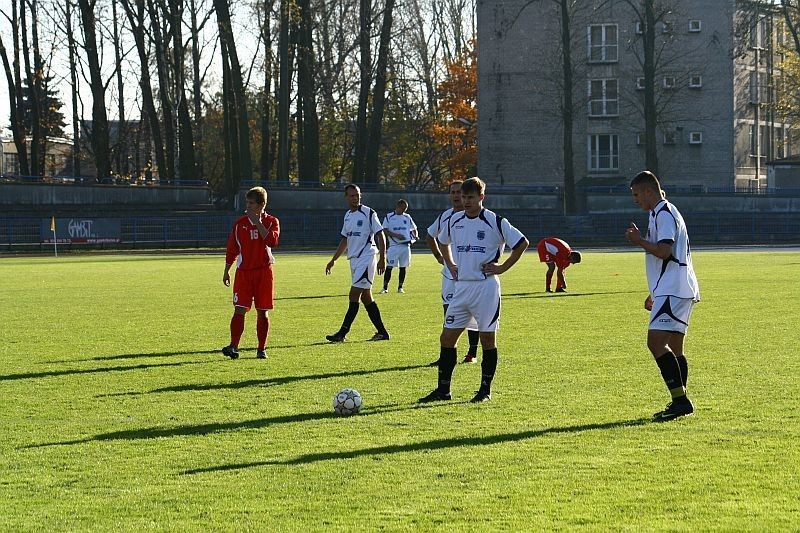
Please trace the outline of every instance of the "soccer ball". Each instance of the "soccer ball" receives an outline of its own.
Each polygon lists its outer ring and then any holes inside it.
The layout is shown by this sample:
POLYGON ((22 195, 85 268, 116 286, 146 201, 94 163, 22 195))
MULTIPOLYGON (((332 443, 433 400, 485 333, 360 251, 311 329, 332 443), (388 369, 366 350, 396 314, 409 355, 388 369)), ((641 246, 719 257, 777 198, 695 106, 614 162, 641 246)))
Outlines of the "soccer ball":
POLYGON ((362 397, 356 389, 346 388, 339 391, 333 398, 333 406, 336 414, 342 416, 349 416, 360 412, 362 405, 362 397))

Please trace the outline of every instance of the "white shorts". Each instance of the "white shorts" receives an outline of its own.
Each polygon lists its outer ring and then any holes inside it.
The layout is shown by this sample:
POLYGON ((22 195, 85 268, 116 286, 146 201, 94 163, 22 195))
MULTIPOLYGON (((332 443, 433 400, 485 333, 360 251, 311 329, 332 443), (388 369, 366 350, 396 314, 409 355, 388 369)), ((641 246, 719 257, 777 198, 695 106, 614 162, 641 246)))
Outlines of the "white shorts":
POLYGON ((377 267, 377 255, 371 255, 364 257, 351 259, 350 264, 352 280, 352 287, 364 289, 371 289, 373 284, 377 267))
POLYGON ((653 305, 650 316, 649 330, 659 330, 675 332, 685 334, 695 301, 692 299, 687 299, 670 296, 658 296, 653 299, 653 305))
POLYGON ((387 267, 409 267, 411 260, 410 245, 395 245, 389 247, 387 253, 387 267))
POLYGON ((485 280, 456 282, 453 296, 445 315, 444 328, 451 329, 461 329, 468 328, 473 321, 477 323, 479 332, 496 332, 499 328, 499 323, 501 304, 500 282, 498 276, 491 276, 485 280))
MULTIPOLYGON (((442 278, 442 305, 449 306, 453 298, 455 290, 455 281, 445 277, 442 278)), ((466 327, 467 330, 478 331, 478 324, 474 317, 466 327)))

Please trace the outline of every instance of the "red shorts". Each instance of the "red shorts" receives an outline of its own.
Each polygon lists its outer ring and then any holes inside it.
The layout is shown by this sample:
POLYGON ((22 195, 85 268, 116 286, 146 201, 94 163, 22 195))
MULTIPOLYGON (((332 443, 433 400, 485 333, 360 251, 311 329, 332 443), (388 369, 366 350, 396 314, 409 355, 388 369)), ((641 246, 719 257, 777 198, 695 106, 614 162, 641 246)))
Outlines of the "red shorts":
POLYGON ((237 270, 235 276, 233 286, 233 305, 244 307, 249 310, 254 300, 255 308, 259 310, 273 310, 273 304, 274 294, 273 271, 272 266, 270 265, 264 268, 251 270, 237 270))

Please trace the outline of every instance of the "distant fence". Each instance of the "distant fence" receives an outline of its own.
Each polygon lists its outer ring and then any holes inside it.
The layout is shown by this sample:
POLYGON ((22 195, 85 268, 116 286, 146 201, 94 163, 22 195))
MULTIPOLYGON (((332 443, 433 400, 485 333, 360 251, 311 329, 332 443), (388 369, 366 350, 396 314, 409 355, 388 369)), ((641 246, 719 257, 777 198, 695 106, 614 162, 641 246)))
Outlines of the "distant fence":
MULTIPOLYGON (((192 248, 224 246, 233 223, 239 214, 219 214, 81 219, 55 219, 61 250, 94 248, 111 249, 192 248), (95 227, 110 228, 119 233, 111 238, 104 235, 92 240, 91 235, 79 235, 72 240, 62 239, 66 227, 85 232, 95 221, 95 227)), ((800 213, 687 213, 685 217, 692 242, 696 244, 743 244, 800 243, 800 213)), ((505 212, 511 222, 533 242, 548 236, 558 236, 577 246, 602 246, 625 245, 623 234, 632 220, 642 229, 647 225, 646 214, 604 214, 573 216, 539 214, 521 211, 505 212)), ((281 246, 327 249, 333 250, 338 243, 343 211, 275 213, 281 219, 281 246)), ((51 219, 0 217, 0 251, 34 251, 51 249, 49 230, 51 219)), ((427 227, 437 215, 438 211, 416 211, 413 215, 423 236, 427 227)), ((425 244, 422 238, 415 246, 424 250, 425 244)))

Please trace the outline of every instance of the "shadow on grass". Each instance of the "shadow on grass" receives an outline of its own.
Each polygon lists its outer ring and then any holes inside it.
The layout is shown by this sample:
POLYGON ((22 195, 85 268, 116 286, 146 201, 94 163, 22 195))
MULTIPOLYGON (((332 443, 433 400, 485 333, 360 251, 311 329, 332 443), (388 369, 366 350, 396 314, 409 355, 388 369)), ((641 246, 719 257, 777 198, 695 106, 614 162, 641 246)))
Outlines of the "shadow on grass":
POLYGON ((186 361, 184 362, 161 363, 155 364, 144 364, 124 366, 116 366, 100 368, 59 370, 36 372, 4 375, 0 375, 0 382, 5 381, 28 379, 69 375, 89 374, 111 372, 139 370, 154 368, 173 367, 196 364, 204 364, 210 361, 186 361))
POLYGON ((586 431, 633 427, 651 423, 651 418, 641 418, 631 420, 603 423, 544 428, 514 433, 508 433, 479 437, 467 437, 443 439, 439 439, 416 443, 381 446, 346 452, 328 452, 302 455, 295 458, 283 461, 264 461, 223 465, 189 470, 182 472, 184 474, 194 474, 234 470, 255 467, 275 465, 293 465, 314 463, 322 461, 348 459, 361 457, 420 451, 432 451, 467 446, 479 446, 521 441, 546 436, 551 434, 570 433, 578 433, 586 431))
POLYGON ((644 292, 640 290, 636 290, 632 291, 618 291, 596 292, 591 292, 571 293, 573 292, 559 293, 533 292, 502 294, 503 298, 557 298, 570 297, 591 296, 600 295, 623 294, 640 294, 644 292))
POLYGON ((170 357, 176 356, 202 354, 200 355, 213 354, 217 354, 221 353, 221 349, 215 349, 211 350, 193 350, 166 352, 152 353, 124 354, 77 359, 52 361, 49 363, 58 363, 79 362, 92 361, 117 360, 147 358, 170 357))
MULTIPOLYGON (((183 436, 201 436, 221 432, 239 430, 258 429, 280 424, 339 418, 332 410, 323 412, 302 413, 250 420, 221 423, 212 423, 180 426, 168 428, 157 427, 119 431, 99 434, 89 438, 67 441, 33 444, 20 447, 22 449, 81 444, 99 441, 132 440, 143 440, 159 438, 183 436)), ((359 417, 413 409, 438 407, 446 405, 453 405, 453 402, 430 405, 390 405, 368 409, 362 412, 359 417)))
POLYGON ((346 294, 338 294, 336 295, 313 295, 303 296, 281 297, 276 297, 275 300, 297 300, 316 299, 339 298, 346 296, 346 294))
POLYGON ((135 396, 147 394, 195 391, 226 390, 263 386, 263 387, 279 385, 307 380, 317 380, 340 377, 347 377, 410 370, 422 368, 427 368, 427 365, 409 365, 376 369, 362 370, 350 370, 298 376, 288 376, 240 381, 231 383, 195 384, 180 385, 160 388, 144 392, 132 392, 112 393, 99 395, 95 397, 135 396))

